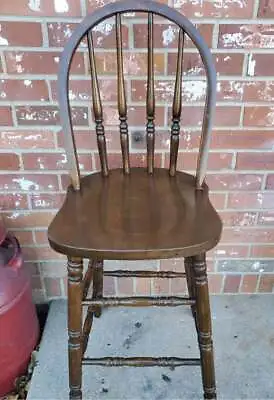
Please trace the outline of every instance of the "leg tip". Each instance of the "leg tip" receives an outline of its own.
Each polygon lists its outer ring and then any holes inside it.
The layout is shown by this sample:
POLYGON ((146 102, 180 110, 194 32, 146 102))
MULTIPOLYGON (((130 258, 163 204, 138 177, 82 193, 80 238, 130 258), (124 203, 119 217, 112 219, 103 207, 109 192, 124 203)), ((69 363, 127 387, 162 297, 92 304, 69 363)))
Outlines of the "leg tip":
POLYGON ((79 389, 72 389, 71 391, 70 389, 69 398, 71 400, 82 400, 82 391, 79 389))

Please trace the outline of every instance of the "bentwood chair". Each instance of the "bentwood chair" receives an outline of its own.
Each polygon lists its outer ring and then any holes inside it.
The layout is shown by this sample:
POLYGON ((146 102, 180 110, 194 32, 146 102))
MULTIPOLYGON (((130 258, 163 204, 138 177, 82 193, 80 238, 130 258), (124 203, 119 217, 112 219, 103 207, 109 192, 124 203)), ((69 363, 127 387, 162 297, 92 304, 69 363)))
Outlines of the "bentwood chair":
POLYGON ((61 117, 65 137, 71 180, 64 203, 48 229, 48 236, 51 247, 68 257, 68 335, 70 399, 81 399, 82 365, 119 366, 153 366, 174 367, 186 365, 201 365, 204 399, 216 399, 216 393, 210 309, 206 264, 206 252, 217 244, 220 238, 222 225, 219 217, 209 200, 208 186, 204 182, 215 101, 216 75, 211 55, 202 37, 189 20, 168 6, 147 0, 130 0, 108 4, 85 18, 68 41, 61 59, 59 77, 59 94, 61 117), (119 357, 87 358, 85 353, 94 316, 100 317, 102 307, 123 306, 174 306, 190 305, 195 321, 200 352, 200 359, 169 357, 150 358, 146 357, 123 358, 119 357), (123 65, 121 19, 123 13, 133 11, 146 12, 148 16, 148 54, 146 112, 147 168, 130 168, 130 161, 126 95, 123 65), (153 36, 153 14, 169 19, 179 27, 176 76, 171 120, 170 159, 169 169, 154 168, 155 114, 153 36), (179 141, 182 100, 182 73, 184 40, 186 35, 191 39, 198 49, 205 67, 207 82, 207 90, 196 176, 176 170, 179 141), (87 38, 91 76, 91 89, 98 147, 101 166, 101 172, 80 177, 78 160, 75 145, 68 92, 70 67, 72 58, 80 42, 83 38, 87 38), (96 69, 96 62, 91 29, 108 17, 116 17, 117 77, 118 108, 120 123, 120 133, 123 168, 109 170, 103 119, 103 111, 96 69), (153 297, 103 297, 103 275, 119 277, 131 277, 186 278, 189 293, 188 297, 159 296, 153 297), (185 267, 182 272, 162 271, 104 271, 103 260, 143 260, 173 258, 180 257, 185 258, 185 267), (83 279, 83 259, 89 259, 89 266, 83 279), (82 329, 82 307, 88 307, 82 329), (92 296, 88 297, 89 287, 93 286, 92 296))

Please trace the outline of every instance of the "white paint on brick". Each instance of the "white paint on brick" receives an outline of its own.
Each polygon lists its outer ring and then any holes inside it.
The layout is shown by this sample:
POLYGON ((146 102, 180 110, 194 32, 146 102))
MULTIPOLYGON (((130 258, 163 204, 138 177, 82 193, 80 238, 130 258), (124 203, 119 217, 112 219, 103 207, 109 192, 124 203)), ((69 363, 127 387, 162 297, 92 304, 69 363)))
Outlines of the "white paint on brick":
POLYGON ((60 13, 67 13, 69 10, 69 6, 67 0, 54 0, 54 6, 55 12, 60 13))
POLYGON ((253 60, 253 54, 250 54, 248 59, 248 63, 247 72, 248 76, 253 76, 255 75, 256 61, 257 60, 253 60))
POLYGON ((274 124, 274 108, 272 107, 270 112, 268 113, 266 117, 267 125, 268 126, 273 126, 274 124))
POLYGON ((0 46, 5 46, 9 45, 8 40, 0 35, 0 46))
POLYGON ((222 39, 224 47, 231 47, 235 46, 240 47, 244 45, 244 37, 242 33, 238 32, 234 33, 227 33, 222 35, 222 39))
POLYGON ((59 56, 55 56, 54 58, 54 62, 58 64, 60 60, 60 57, 59 56))
POLYGON ((0 97, 3 99, 5 99, 7 96, 6 92, 2 91, 0 93, 0 97))
POLYGON ((40 11, 41 1, 39 0, 29 0, 28 5, 30 9, 31 10, 35 12, 39 12, 40 11))
POLYGON ((205 81, 185 81, 183 85, 183 91, 186 98, 186 100, 193 101, 199 101, 203 99, 206 93, 207 82, 205 81))
POLYGON ((169 25, 167 29, 165 29, 162 33, 162 37, 163 45, 166 46, 167 46, 175 40, 176 34, 176 28, 169 25))
POLYGON ((231 58, 230 56, 227 56, 224 58, 224 62, 226 62, 232 59, 231 58))
POLYGON ((40 207, 45 208, 47 208, 51 205, 43 199, 35 199, 34 202, 35 207, 40 208, 40 207))
POLYGON ((18 183, 21 190, 29 191, 30 190, 39 190, 39 185, 30 180, 23 177, 21 178, 16 178, 12 179, 13 182, 18 183))
POLYGON ((61 159, 57 161, 57 166, 62 166, 62 165, 67 163, 67 158, 66 154, 61 154, 62 159, 61 157, 61 159))
POLYGON ((17 53, 15 56, 15 61, 17 62, 21 62, 23 58, 23 54, 17 53))
POLYGON ((15 201, 15 206, 18 207, 20 206, 20 201, 15 201))
POLYGON ((45 168, 45 167, 40 157, 39 156, 37 160, 39 167, 39 169, 44 170, 45 168))
POLYGON ((32 87, 32 81, 28 79, 25 79, 24 81, 24 85, 27 87, 32 87))
POLYGON ((67 24, 64 29, 64 36, 65 38, 69 38, 72 34, 72 31, 69 25, 67 24))
POLYGON ((8 219, 13 219, 11 220, 16 219, 20 216, 20 213, 18 212, 13 212, 11 215, 6 217, 8 219))
POLYGON ((96 26, 94 27, 94 31, 101 34, 103 36, 98 36, 96 42, 98 47, 99 46, 100 46, 105 36, 108 36, 112 32, 114 25, 114 21, 110 21, 104 20, 106 21, 103 21, 96 26))

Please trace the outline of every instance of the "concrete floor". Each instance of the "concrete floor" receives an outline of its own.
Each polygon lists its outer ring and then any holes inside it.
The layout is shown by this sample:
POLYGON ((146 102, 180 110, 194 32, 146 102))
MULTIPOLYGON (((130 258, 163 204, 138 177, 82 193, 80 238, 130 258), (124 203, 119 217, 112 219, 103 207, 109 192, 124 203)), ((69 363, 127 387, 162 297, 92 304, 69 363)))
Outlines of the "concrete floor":
MULTIPOLYGON (((251 296, 212 296, 212 311, 216 360, 216 370, 219 399, 274 399, 274 295, 253 295, 251 296)), ((96 319, 87 354, 94 357, 120 355, 125 356, 194 356, 198 356, 194 325, 188 308, 184 307, 170 308, 130 309, 114 308, 105 310, 101 319, 96 319)), ((168 368, 107 368, 86 366, 84 370, 83 396, 85 400, 105 399, 120 400, 125 399, 136 400, 147 399, 152 400, 202 399, 200 367, 179 367, 172 371, 168 368)), ((66 302, 61 300, 52 303, 39 353, 39 363, 34 372, 29 393, 28 400, 55 400, 68 398, 67 363, 66 302)))

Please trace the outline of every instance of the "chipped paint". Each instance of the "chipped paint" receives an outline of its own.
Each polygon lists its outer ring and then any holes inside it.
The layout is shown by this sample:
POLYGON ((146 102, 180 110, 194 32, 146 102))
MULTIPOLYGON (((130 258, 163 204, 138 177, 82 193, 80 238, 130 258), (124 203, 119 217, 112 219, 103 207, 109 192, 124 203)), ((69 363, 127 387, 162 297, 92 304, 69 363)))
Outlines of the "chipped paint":
POLYGON ((30 87, 28 86, 32 87, 32 81, 28 79, 26 79, 24 80, 24 84, 26 87, 30 87))
POLYGON ((39 190, 39 185, 36 183, 30 180, 23 177, 21 178, 16 178, 12 179, 12 181, 18 184, 21 190, 27 191, 32 190, 39 190))
POLYGON ((206 94, 207 83, 208 82, 204 81, 199 80, 201 81, 185 81, 183 85, 183 91, 184 95, 188 101, 199 101, 203 100, 206 94))
POLYGON ((16 211, 17 212, 14 212, 10 215, 5 218, 9 219, 13 219, 11 220, 16 219, 21 215, 20 213, 16 211))
POLYGON ((0 46, 8 46, 9 45, 8 40, 0 35, 0 46))
POLYGON ((65 163, 66 165, 67 161, 67 155, 65 154, 61 154, 62 159, 61 157, 61 159, 57 161, 57 166, 60 167, 60 166, 63 167, 65 163))
POLYGON ((222 35, 222 39, 224 47, 242 47, 245 40, 243 34, 239 32, 235 33, 227 33, 222 35))
POLYGON ((102 40, 103 42, 104 37, 110 35, 114 27, 114 21, 105 21, 107 20, 103 21, 94 27, 94 32, 100 33, 102 36, 99 35, 96 39, 96 42, 97 46, 103 45, 102 44, 102 40))
POLYGON ((54 8, 56 13, 67 13, 69 10, 69 6, 67 0, 54 0, 54 8))
POLYGON ((59 56, 55 56, 54 58, 54 62, 58 64, 59 64, 60 58, 59 56))
POLYGON ((255 74, 256 60, 253 59, 253 54, 250 54, 248 59, 248 63, 247 72, 248 76, 254 76, 255 74))
POLYGON ((41 1, 39 0, 29 0, 28 5, 30 9, 31 10, 35 12, 39 12, 40 11, 41 1))
POLYGON ((163 44, 164 46, 168 46, 170 44, 174 41, 176 37, 176 33, 177 29, 176 28, 169 25, 167 29, 165 29, 162 33, 162 38, 163 44))
POLYGON ((224 58, 224 62, 226 62, 232 59, 231 58, 230 56, 227 56, 224 58))

